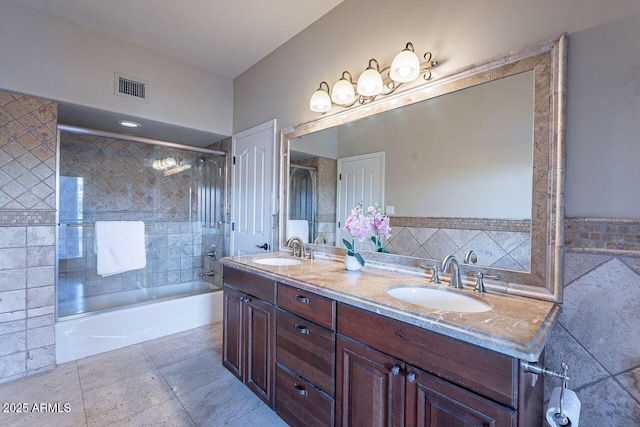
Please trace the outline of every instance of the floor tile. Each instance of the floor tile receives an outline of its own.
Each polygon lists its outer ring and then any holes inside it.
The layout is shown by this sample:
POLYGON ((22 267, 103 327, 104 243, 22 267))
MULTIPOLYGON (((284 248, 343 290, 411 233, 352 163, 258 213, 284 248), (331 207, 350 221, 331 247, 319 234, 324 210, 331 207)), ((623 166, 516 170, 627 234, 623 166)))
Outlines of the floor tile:
POLYGON ((132 378, 126 379, 110 385, 92 390, 84 393, 84 400, 88 426, 104 426, 129 417, 174 398, 174 395, 158 371, 152 371, 132 378))
POLYGON ((169 340, 157 343, 151 341, 147 343, 142 343, 145 349, 157 367, 163 367, 174 363, 182 359, 193 356, 204 351, 210 351, 210 348, 204 340, 194 333, 186 335, 169 340))
POLYGON ((156 367, 152 360, 140 343, 125 348, 100 354, 95 356, 85 358, 77 361, 81 384, 84 392, 115 383, 121 380, 133 377, 147 372, 154 371, 156 367))
POLYGON ((81 399, 81 391, 76 362, 70 362, 58 366, 56 369, 44 373, 22 378, 8 383, 0 384, 0 402, 10 402, 45 403, 66 402, 75 399, 81 399))
POLYGON ((178 397, 182 404, 196 425, 203 427, 221 426, 254 410, 264 403, 243 384, 228 371, 223 370, 215 380, 207 385, 178 397))
POLYGON ((82 397, 77 397, 70 399, 57 399, 52 395, 42 400, 29 399, 29 408, 27 413, 0 413, 0 425, 4 426, 19 427, 50 426, 86 426, 86 420, 82 397), (40 404, 51 404, 44 407, 40 404), (58 403, 57 407, 54 403, 58 403))
POLYGON ((214 349, 217 353, 222 354, 223 338, 223 322, 217 322, 212 324, 201 327, 194 330, 206 343, 214 349))
POLYGON ((220 376, 220 372, 223 370, 221 358, 213 351, 208 352, 203 352, 195 356, 188 358, 167 366, 160 368, 160 372, 174 393, 179 396, 196 389, 205 386, 213 381, 220 376))
POLYGON ((180 403, 177 399, 173 399, 158 405, 147 409, 123 420, 119 421, 109 426, 124 426, 147 427, 156 427, 160 426, 173 427, 193 427, 195 425, 180 403))
POLYGON ((225 425, 232 427, 252 427, 256 426, 273 427, 286 427, 287 425, 280 417, 267 406, 265 404, 248 413, 230 421, 225 425))

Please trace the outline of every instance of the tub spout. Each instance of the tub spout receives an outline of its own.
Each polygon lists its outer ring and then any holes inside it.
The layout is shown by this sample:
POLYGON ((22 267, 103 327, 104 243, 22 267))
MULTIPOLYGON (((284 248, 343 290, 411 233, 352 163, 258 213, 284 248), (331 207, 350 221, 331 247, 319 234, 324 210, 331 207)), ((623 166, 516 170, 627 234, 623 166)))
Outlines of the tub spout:
POLYGON ((207 276, 211 277, 215 275, 215 271, 211 270, 211 271, 201 273, 200 276, 200 278, 205 278, 203 277, 207 276))

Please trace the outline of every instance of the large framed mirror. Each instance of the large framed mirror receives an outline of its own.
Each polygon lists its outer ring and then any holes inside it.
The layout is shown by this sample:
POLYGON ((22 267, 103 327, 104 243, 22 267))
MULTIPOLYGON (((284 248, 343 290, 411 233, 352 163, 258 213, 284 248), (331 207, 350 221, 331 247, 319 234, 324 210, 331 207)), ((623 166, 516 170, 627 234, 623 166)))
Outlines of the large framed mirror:
POLYGON ((344 220, 357 200, 366 206, 381 203, 391 220, 392 234, 383 244, 388 254, 381 254, 365 241, 359 248, 373 262, 390 262, 411 268, 438 263, 447 255, 453 254, 461 261, 471 249, 477 254, 477 263, 462 267, 465 275, 481 272, 500 278, 489 283, 489 289, 561 302, 563 216, 565 76, 567 35, 561 36, 482 62, 377 101, 331 114, 282 131, 281 137, 279 237, 281 249, 285 249, 287 239, 294 235, 311 244, 321 235, 328 243, 314 246, 314 250, 341 255, 344 220))

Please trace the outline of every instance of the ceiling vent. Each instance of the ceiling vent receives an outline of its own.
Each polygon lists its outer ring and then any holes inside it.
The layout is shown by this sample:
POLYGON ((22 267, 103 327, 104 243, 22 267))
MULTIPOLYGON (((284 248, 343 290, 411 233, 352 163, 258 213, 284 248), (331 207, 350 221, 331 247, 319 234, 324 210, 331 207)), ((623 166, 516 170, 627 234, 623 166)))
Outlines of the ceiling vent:
POLYGON ((146 81, 137 78, 124 75, 116 72, 115 75, 115 93, 116 95, 148 102, 148 85, 146 81))

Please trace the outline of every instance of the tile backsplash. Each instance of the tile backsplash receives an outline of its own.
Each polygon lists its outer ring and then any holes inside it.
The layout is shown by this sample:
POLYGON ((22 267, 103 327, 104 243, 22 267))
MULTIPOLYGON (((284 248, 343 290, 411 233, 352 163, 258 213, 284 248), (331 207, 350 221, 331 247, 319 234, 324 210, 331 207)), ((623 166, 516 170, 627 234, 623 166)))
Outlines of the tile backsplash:
POLYGON ((468 250, 473 250, 477 255, 479 265, 522 271, 530 271, 530 220, 508 220, 445 218, 391 217, 392 234, 384 248, 394 254, 440 260, 453 253, 457 259, 462 260, 468 250))

